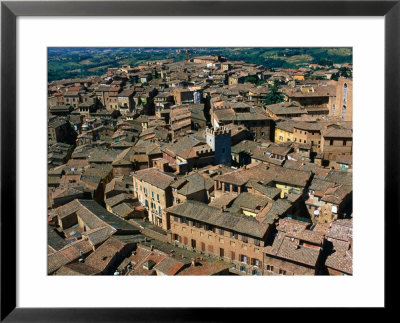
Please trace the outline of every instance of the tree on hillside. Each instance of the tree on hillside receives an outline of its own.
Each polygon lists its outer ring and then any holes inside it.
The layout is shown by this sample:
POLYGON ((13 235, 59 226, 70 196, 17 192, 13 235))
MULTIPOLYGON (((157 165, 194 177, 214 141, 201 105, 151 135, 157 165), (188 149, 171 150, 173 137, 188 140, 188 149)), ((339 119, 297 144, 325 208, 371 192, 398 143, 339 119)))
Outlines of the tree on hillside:
POLYGON ((333 61, 325 58, 323 58, 318 61, 318 65, 325 66, 331 66, 333 65, 333 61))
POLYGON ((284 100, 284 96, 282 92, 279 92, 279 87, 278 82, 279 81, 275 80, 273 85, 269 85, 269 88, 270 90, 265 97, 263 102, 268 105, 283 102, 284 100))
POLYGON ((245 78, 244 83, 248 83, 247 82, 255 84, 257 83, 257 78, 256 78, 252 76, 249 76, 245 78))
POLYGON ((266 81, 262 79, 259 79, 257 82, 257 86, 259 86, 265 83, 266 83, 266 81))
POLYGON ((347 77, 347 78, 351 78, 352 76, 351 70, 350 69, 345 67, 341 67, 340 70, 340 76, 347 77))

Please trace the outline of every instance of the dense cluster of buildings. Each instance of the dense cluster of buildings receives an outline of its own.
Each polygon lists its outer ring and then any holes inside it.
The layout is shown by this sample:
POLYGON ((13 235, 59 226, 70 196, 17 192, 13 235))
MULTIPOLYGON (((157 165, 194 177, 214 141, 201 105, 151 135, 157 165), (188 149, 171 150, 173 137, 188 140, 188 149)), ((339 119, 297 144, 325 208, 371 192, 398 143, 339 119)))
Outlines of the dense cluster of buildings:
MULTIPOLYGON (((341 65, 327 67, 313 64, 296 69, 269 70, 265 67, 240 61, 230 61, 220 56, 190 57, 188 52, 185 61, 165 60, 151 61, 135 66, 110 67, 105 75, 56 81, 48 83, 48 274, 55 275, 352 275, 352 79, 340 76, 341 65), (278 89, 283 101, 267 105, 265 99, 274 87, 278 89)), ((351 71, 351 64, 341 64, 351 71)))

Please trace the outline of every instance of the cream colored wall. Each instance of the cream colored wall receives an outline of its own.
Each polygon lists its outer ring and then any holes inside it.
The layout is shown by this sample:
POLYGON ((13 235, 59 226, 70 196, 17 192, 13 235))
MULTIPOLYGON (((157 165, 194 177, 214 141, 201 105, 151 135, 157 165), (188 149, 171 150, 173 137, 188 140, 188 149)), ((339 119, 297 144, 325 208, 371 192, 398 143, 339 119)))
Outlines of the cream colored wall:
POLYGON ((143 205, 146 205, 145 202, 147 199, 149 210, 149 221, 154 222, 153 216, 152 216, 151 212, 155 212, 158 213, 158 207, 160 207, 160 216, 165 208, 169 207, 171 202, 167 200, 166 191, 157 187, 146 182, 143 182, 133 177, 133 181, 134 189, 135 194, 143 205), (154 203, 155 208, 152 209, 151 204, 154 203), (152 199, 152 192, 154 193, 154 197, 152 199), (159 196, 159 201, 157 198, 157 193, 159 196), (146 188, 146 196, 144 191, 146 188), (135 187, 137 182, 137 188, 135 187), (139 188, 142 187, 142 190, 139 188))

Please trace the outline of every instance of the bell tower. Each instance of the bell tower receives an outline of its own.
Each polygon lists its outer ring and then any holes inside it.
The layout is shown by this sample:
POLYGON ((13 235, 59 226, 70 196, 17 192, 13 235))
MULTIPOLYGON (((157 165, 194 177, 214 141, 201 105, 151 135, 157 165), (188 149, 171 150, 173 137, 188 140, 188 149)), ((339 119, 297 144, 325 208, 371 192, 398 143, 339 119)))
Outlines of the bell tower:
POLYGON ((190 60, 190 52, 187 48, 185 51, 186 57, 186 61, 189 62, 190 60))

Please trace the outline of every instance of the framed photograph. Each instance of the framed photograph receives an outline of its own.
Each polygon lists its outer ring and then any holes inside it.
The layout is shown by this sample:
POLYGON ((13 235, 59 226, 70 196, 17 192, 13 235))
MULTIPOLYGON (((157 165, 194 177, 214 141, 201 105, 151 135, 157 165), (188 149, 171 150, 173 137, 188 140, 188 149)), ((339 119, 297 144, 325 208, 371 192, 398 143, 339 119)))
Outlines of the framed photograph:
POLYGON ((247 308, 354 307, 392 308, 393 303, 387 294, 393 256, 396 252, 392 237, 398 234, 399 131, 400 87, 400 1, 1 1, 1 320, 7 322, 161 321, 235 320, 235 314, 247 308))

